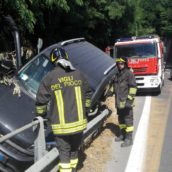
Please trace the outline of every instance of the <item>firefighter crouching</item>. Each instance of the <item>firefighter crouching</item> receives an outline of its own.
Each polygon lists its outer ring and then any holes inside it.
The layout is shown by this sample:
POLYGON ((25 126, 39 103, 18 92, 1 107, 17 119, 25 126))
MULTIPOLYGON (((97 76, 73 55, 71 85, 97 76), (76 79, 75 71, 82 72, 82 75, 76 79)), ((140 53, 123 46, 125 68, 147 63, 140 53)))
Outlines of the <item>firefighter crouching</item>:
POLYGON ((121 147, 125 147, 129 146, 133 144, 133 140, 132 135, 134 130, 133 119, 133 113, 134 99, 136 94, 137 88, 134 74, 132 72, 128 67, 128 63, 126 57, 116 58, 116 64, 118 69, 118 73, 116 75, 113 80, 113 85, 115 96, 115 101, 117 110, 118 120, 120 131, 119 136, 115 138, 115 142, 124 141, 121 145, 121 147))
POLYGON ((89 108, 90 104, 90 89, 87 81, 83 74, 79 71, 75 69, 69 61, 68 56, 64 49, 60 48, 56 48, 51 51, 50 58, 51 62, 55 64, 56 67, 43 78, 39 87, 36 98, 36 114, 45 117, 47 113, 47 105, 50 101, 49 115, 50 121, 52 129, 59 152, 60 163, 59 164, 59 172, 71 172, 76 171, 77 166, 78 162, 78 151, 82 140, 83 130, 85 130, 87 126, 86 112, 86 108, 89 108))

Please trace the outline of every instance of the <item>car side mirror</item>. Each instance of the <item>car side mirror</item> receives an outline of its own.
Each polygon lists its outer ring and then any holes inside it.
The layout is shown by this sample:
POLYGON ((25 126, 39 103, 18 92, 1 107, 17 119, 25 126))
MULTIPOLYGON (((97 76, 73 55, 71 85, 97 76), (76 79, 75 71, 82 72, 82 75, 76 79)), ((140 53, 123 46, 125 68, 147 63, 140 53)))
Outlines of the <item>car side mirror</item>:
POLYGON ((43 43, 43 39, 39 38, 38 39, 37 47, 38 51, 37 51, 39 54, 41 47, 42 49, 43 43))

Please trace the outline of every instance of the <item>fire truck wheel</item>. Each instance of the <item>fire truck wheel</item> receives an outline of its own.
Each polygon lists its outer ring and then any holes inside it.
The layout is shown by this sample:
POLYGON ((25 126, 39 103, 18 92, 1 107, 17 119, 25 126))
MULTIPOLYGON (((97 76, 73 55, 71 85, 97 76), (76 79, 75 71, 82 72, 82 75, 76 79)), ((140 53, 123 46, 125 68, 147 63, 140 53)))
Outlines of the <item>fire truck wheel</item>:
POLYGON ((159 85, 156 91, 157 94, 161 94, 162 87, 160 86, 159 85))

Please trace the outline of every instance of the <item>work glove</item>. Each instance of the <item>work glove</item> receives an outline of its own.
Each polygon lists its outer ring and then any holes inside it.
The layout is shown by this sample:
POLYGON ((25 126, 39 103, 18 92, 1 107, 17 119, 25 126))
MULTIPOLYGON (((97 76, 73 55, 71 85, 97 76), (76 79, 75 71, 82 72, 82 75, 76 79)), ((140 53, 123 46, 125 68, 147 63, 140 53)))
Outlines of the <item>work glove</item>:
POLYGON ((90 108, 86 108, 86 113, 88 114, 94 111, 90 108))
POLYGON ((133 106, 133 100, 127 99, 125 104, 125 108, 131 109, 133 106))
POLYGON ((87 115, 88 117, 95 116, 97 113, 98 112, 98 108, 92 109, 94 108, 90 108, 86 110, 87 115))

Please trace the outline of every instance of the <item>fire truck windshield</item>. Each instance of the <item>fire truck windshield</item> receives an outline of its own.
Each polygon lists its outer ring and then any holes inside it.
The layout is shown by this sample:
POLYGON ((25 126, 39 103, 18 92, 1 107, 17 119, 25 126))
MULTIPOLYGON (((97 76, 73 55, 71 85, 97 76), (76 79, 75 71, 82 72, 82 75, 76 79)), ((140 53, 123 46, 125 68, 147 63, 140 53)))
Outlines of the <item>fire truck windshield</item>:
POLYGON ((156 45, 155 43, 136 43, 138 44, 117 45, 116 48, 116 57, 121 57, 125 56, 123 57, 134 58, 148 58, 155 57, 157 56, 156 45))

